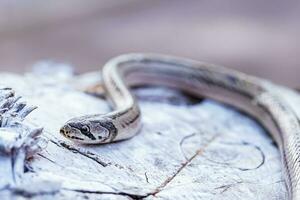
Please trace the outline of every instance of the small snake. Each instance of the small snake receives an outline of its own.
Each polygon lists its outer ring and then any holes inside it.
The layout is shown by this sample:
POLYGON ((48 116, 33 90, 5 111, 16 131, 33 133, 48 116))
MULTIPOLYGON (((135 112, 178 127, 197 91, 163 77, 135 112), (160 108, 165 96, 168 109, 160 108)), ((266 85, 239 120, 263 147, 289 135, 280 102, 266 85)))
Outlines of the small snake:
POLYGON ((115 111, 105 114, 97 114, 80 117, 69 120, 60 130, 61 134, 75 142, 89 144, 109 143, 130 138, 137 134, 141 127, 141 113, 136 100, 128 88, 131 86, 150 85, 162 85, 179 89, 196 96, 210 98, 225 103, 245 112, 254 117, 266 128, 276 143, 280 151, 285 171, 285 176, 286 184, 288 189, 289 199, 300 199, 300 131, 299 120, 294 112, 282 98, 273 92, 269 82, 259 78, 251 76, 226 68, 191 60, 161 55, 137 54, 129 54, 120 56, 109 61, 103 68, 102 75, 104 87, 109 100, 110 100, 115 111))

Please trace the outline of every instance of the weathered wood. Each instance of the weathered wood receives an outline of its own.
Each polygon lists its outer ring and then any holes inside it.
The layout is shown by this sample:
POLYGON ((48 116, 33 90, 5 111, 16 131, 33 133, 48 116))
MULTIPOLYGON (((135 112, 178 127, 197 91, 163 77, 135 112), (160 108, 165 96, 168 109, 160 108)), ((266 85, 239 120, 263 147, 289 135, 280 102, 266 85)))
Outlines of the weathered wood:
POLYGON ((16 96, 14 91, 10 88, 4 87, 0 87, 0 173, 0 189, 5 191, 8 190, 13 191, 19 186, 23 184, 24 171, 30 169, 25 160, 30 158, 37 152, 41 150, 41 146, 43 139, 39 137, 42 133, 42 129, 24 122, 25 117, 35 109, 35 107, 29 106, 24 102, 20 101, 21 97, 20 96, 16 96))
MULTIPOLYGON (((48 142, 47 148, 26 160, 26 172, 22 174, 20 181, 16 184, 11 181, 14 173, 10 165, 12 154, 6 154, 0 158, 1 165, 0 194, 3 200, 15 197, 41 199, 49 198, 62 199, 209 199, 284 199, 286 195, 286 189, 284 184, 279 152, 264 130, 251 118, 231 108, 210 100, 197 100, 189 98, 178 91, 164 88, 143 88, 135 89, 135 93, 140 101, 143 118, 143 127, 141 133, 129 140, 105 145, 80 145, 72 143, 59 135, 58 131, 61 125, 71 117, 87 114, 106 112, 110 110, 106 100, 88 95, 79 90, 100 80, 98 72, 74 77, 69 69, 56 74, 53 69, 51 74, 45 74, 43 70, 38 73, 29 73, 23 76, 12 74, 0 74, 0 84, 11 87, 32 105, 39 107, 27 117, 24 123, 44 127, 43 136, 48 142)), ((300 114, 300 99, 298 94, 277 87, 273 88, 288 101, 297 114, 300 114)), ((0 136, 4 135, 6 131, 0 130, 0 136)))

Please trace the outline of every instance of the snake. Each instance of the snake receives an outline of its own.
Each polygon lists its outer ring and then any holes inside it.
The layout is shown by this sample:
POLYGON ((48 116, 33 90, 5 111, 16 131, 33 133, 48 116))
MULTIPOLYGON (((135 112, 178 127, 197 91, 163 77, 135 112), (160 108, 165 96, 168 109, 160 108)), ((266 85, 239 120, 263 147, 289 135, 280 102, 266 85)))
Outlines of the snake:
POLYGON ((142 129, 142 120, 141 111, 137 101, 130 89, 131 87, 149 85, 169 87, 184 91, 188 94, 198 97, 212 99, 233 107, 238 110, 248 114, 257 120, 265 129, 273 139, 279 150, 283 166, 285 184, 288 191, 287 199, 300 200, 300 132, 299 119, 295 113, 284 99, 270 87, 270 82, 264 79, 249 75, 243 73, 229 68, 183 58, 156 54, 137 54, 125 54, 112 59, 106 63, 102 69, 102 83, 105 91, 105 95, 112 107, 112 111, 104 114, 99 114, 87 115, 73 118, 66 122, 60 130, 61 134, 75 143, 84 144, 97 144, 110 143, 123 140, 128 139, 136 135, 142 129))

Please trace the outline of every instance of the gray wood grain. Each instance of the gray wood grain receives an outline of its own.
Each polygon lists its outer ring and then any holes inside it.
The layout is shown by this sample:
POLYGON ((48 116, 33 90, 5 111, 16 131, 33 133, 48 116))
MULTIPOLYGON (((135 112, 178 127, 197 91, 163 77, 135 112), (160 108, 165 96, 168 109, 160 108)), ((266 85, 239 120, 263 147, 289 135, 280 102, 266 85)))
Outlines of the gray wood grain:
MULTIPOLYGON (((24 75, 8 74, 0 74, 0 84, 10 86, 31 105, 39 106, 36 110, 26 117, 26 123, 36 127, 44 126, 44 130, 42 135, 48 142, 48 146, 25 161, 26 171, 17 184, 12 183, 11 154, 1 155, 0 160, 0 193, 1 199, 11 199, 16 197, 21 199, 170 199, 283 199, 287 196, 283 178, 280 157, 278 150, 264 130, 251 118, 231 108, 210 100, 196 100, 186 96, 180 92, 164 88, 141 88, 133 90, 139 99, 143 116, 143 127, 141 132, 135 137, 129 140, 105 145, 95 145, 85 146, 72 143, 59 135, 58 130, 65 121, 72 117, 87 114, 108 112, 110 108, 105 100, 86 94, 79 90, 100 80, 97 73, 91 73, 74 77, 69 69, 57 73, 53 70, 42 70, 24 75)), ((287 99, 296 112, 300 113, 299 104, 299 96, 295 93, 287 91, 283 88, 274 88, 287 99)), ((0 137, 5 133, 0 129, 0 137)))

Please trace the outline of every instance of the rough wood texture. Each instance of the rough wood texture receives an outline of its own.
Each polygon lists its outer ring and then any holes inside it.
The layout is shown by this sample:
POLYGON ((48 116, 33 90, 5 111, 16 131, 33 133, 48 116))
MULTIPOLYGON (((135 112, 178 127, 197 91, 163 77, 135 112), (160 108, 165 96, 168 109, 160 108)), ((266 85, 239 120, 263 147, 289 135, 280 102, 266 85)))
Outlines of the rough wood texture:
MULTIPOLYGON (((47 148, 25 161, 26 168, 22 167, 18 169, 22 174, 21 178, 17 183, 11 180, 14 172, 11 168, 12 153, 5 154, 0 157, 1 166, 0 195, 1 199, 10 199, 16 197, 23 199, 29 198, 38 199, 144 199, 280 199, 284 199, 286 195, 286 190, 283 178, 279 153, 272 141, 265 132, 254 120, 235 110, 210 100, 197 100, 189 98, 178 91, 164 88, 146 88, 134 89, 139 99, 143 115, 143 127, 142 132, 132 139, 114 144, 85 146, 74 144, 59 135, 58 131, 61 125, 68 119, 75 116, 94 113, 104 113, 110 110, 105 100, 82 93, 80 89, 93 84, 99 80, 99 73, 91 73, 74 77, 70 69, 58 70, 53 66, 45 70, 39 70, 22 76, 13 74, 0 74, 0 85, 5 85, 11 87, 32 105, 39 107, 27 117, 24 123, 44 127, 43 136, 48 142, 47 148)), ((277 87, 273 90, 279 92, 290 104, 294 108, 296 113, 300 114, 300 99, 297 94, 277 87)), ((3 136, 6 132, 0 128, 0 142, 5 143, 3 136)))
POLYGON ((40 136, 43 129, 23 121, 25 117, 33 111, 35 107, 26 105, 26 102, 20 101, 21 97, 15 95, 15 92, 11 88, 5 87, 0 88, 0 189, 4 191, 8 190, 12 192, 16 192, 18 187, 23 185, 23 180, 24 172, 29 170, 30 166, 24 161, 31 158, 36 153, 41 150, 43 142, 44 141, 40 136))

